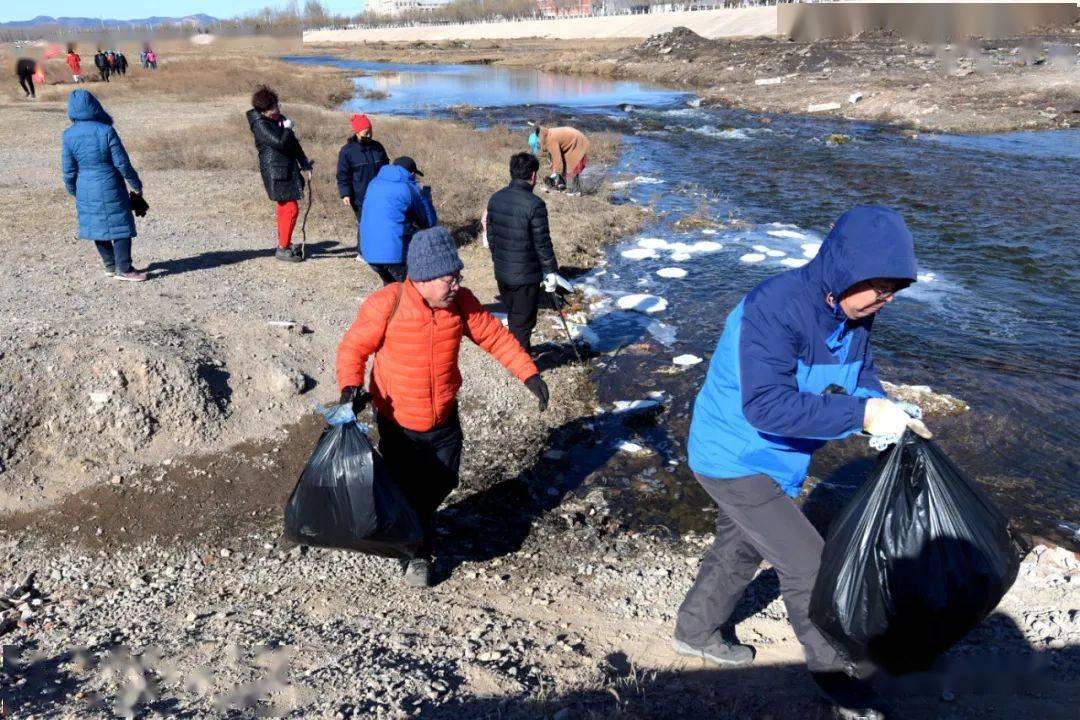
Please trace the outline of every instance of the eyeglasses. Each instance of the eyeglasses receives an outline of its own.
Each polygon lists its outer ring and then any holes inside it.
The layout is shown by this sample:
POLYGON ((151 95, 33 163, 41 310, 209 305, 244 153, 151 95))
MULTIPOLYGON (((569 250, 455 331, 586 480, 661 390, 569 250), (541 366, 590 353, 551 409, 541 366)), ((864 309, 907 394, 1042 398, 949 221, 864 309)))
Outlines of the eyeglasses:
POLYGON ((449 276, 444 276, 439 279, 451 286, 455 286, 460 287, 463 279, 461 273, 457 273, 449 276))
POLYGON ((893 296, 901 289, 894 284, 890 283, 883 287, 883 286, 868 282, 867 285, 869 289, 874 291, 875 295, 874 304, 888 300, 893 296))

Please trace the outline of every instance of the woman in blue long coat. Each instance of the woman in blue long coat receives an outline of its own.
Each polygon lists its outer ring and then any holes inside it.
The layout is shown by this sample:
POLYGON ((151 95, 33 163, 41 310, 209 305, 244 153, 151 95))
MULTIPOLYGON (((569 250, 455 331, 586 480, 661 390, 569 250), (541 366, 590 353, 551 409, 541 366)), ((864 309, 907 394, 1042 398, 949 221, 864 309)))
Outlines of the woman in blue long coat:
POLYGON ((131 259, 131 243, 137 233, 125 180, 135 193, 142 194, 142 184, 113 125, 113 121, 93 94, 85 90, 78 89, 71 92, 68 99, 68 114, 73 124, 63 132, 62 170, 67 191, 75 197, 80 238, 94 241, 108 273, 118 279, 135 282, 147 280, 146 273, 133 269, 131 259))

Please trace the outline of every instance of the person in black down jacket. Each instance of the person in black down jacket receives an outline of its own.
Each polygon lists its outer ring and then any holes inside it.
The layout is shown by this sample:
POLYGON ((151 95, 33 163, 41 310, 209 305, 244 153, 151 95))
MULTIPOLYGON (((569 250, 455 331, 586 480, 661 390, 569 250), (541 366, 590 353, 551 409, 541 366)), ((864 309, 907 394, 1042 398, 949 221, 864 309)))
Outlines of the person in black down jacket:
POLYGON ((494 264, 494 272, 502 302, 507 308, 509 330, 527 352, 531 349, 531 334, 536 322, 541 282, 546 292, 554 292, 557 284, 557 265, 550 236, 546 203, 533 193, 539 166, 537 158, 529 152, 514 154, 510 161, 511 183, 490 198, 487 208, 487 236, 494 264))
MULTIPOLYGON (((343 204, 351 207, 359 225, 364 198, 369 184, 375 177, 381 168, 389 164, 389 158, 383 146, 372 138, 372 124, 365 114, 353 114, 350 118, 350 123, 354 132, 339 152, 336 177, 339 193, 343 204)), ((358 230, 357 259, 361 256, 358 230)))
POLYGON ((19 58, 16 63, 16 74, 19 80, 20 86, 23 90, 27 98, 36 99, 36 95, 33 77, 36 67, 36 62, 30 58, 19 58))
POLYGON ((252 96, 252 108, 246 114, 258 153, 260 172, 269 198, 277 204, 278 248, 275 255, 277 259, 289 262, 299 262, 303 260, 300 250, 291 244, 291 238, 299 213, 298 201, 303 198, 305 180, 310 181, 312 164, 305 154, 292 129, 292 121, 281 114, 277 94, 267 86, 261 86, 252 96))

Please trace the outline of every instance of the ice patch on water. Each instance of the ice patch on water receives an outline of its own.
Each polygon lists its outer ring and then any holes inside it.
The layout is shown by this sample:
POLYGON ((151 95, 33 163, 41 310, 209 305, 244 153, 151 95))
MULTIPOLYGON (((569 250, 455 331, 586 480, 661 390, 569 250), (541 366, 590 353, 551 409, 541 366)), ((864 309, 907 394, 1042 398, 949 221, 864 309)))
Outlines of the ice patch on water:
POLYGON ((627 180, 622 180, 620 181, 614 181, 609 184, 612 189, 622 189, 627 187, 631 182, 627 180))
POLYGON ((755 263, 763 261, 765 259, 765 255, 761 253, 748 253, 740 256, 740 261, 746 263, 755 263))
POLYGON ((658 320, 652 320, 645 329, 656 340, 666 347, 673 345, 677 338, 677 328, 658 320))
POLYGON ((645 448, 639 444, 624 440, 616 442, 615 447, 619 450, 631 454, 639 454, 647 452, 645 448))
POLYGON ((917 273, 917 278, 918 282, 933 282, 937 278, 936 273, 930 272, 917 273))
POLYGON ((643 248, 642 247, 625 250, 620 253, 622 257, 632 260, 640 260, 649 259, 657 257, 655 250, 648 248, 643 248))
POLYGON ((667 308, 668 303, 664 298, 649 294, 641 293, 634 293, 618 298, 616 305, 621 309, 651 314, 661 312, 667 308))
POLYGON ((666 249, 671 246, 669 242, 661 238, 640 238, 637 243, 639 247, 657 250, 660 249, 666 249))
POLYGON ((783 251, 774 249, 770 249, 765 252, 768 257, 776 258, 785 257, 787 253, 783 251))
POLYGON ((803 258, 785 258, 780 261, 780 263, 788 267, 796 268, 801 267, 807 264, 810 260, 803 258))
POLYGON ((689 246, 689 252, 706 253, 715 252, 723 249, 723 245, 718 242, 707 240, 701 240, 703 241, 698 241, 689 246))
POLYGON ((702 362, 702 358, 692 354, 683 354, 673 358, 673 364, 680 366, 691 366, 702 362))
POLYGON ((689 253, 684 251, 680 251, 672 254, 670 257, 671 260, 677 262, 684 262, 690 260, 693 256, 689 253))
POLYGON ((665 181, 661 179, 645 176, 636 176, 632 181, 639 184, 663 184, 665 181))
POLYGON ((811 259, 817 256, 821 246, 821 242, 811 242, 807 243, 802 243, 801 247, 804 257, 811 259))
POLYGON ((770 249, 766 246, 762 245, 758 244, 759 245, 753 245, 752 248, 755 252, 760 253, 766 253, 770 249))
POLYGON ((704 229, 700 232, 705 235, 713 235, 717 234, 717 230, 713 229, 704 229))
POLYGON ((808 237, 803 233, 791 230, 771 230, 766 233, 773 237, 794 239, 799 240, 803 240, 808 237))
POLYGON ((613 403, 612 414, 635 413, 654 409, 659 407, 661 403, 659 399, 653 398, 651 399, 642 399, 630 401, 620 400, 613 403))
POLYGON ((571 336, 575 339, 579 339, 591 347, 596 348, 600 347, 602 343, 599 334, 591 328, 585 325, 573 324, 568 324, 571 336))
POLYGON ((670 267, 658 269, 656 274, 664 278, 678 279, 686 277, 687 272, 684 268, 670 267))

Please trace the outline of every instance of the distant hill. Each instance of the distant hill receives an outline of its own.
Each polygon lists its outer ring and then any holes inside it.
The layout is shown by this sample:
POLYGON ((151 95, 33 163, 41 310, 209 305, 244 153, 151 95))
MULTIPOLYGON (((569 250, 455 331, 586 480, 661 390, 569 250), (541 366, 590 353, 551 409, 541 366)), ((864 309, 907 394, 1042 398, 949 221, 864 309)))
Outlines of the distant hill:
POLYGON ((138 19, 125 20, 113 19, 103 19, 80 17, 64 17, 38 16, 30 20, 22 21, 13 21, 0 23, 0 29, 27 29, 39 26, 55 25, 71 29, 124 28, 146 27, 147 25, 174 24, 208 25, 219 21, 215 17, 200 13, 181 17, 170 17, 156 16, 138 19))

